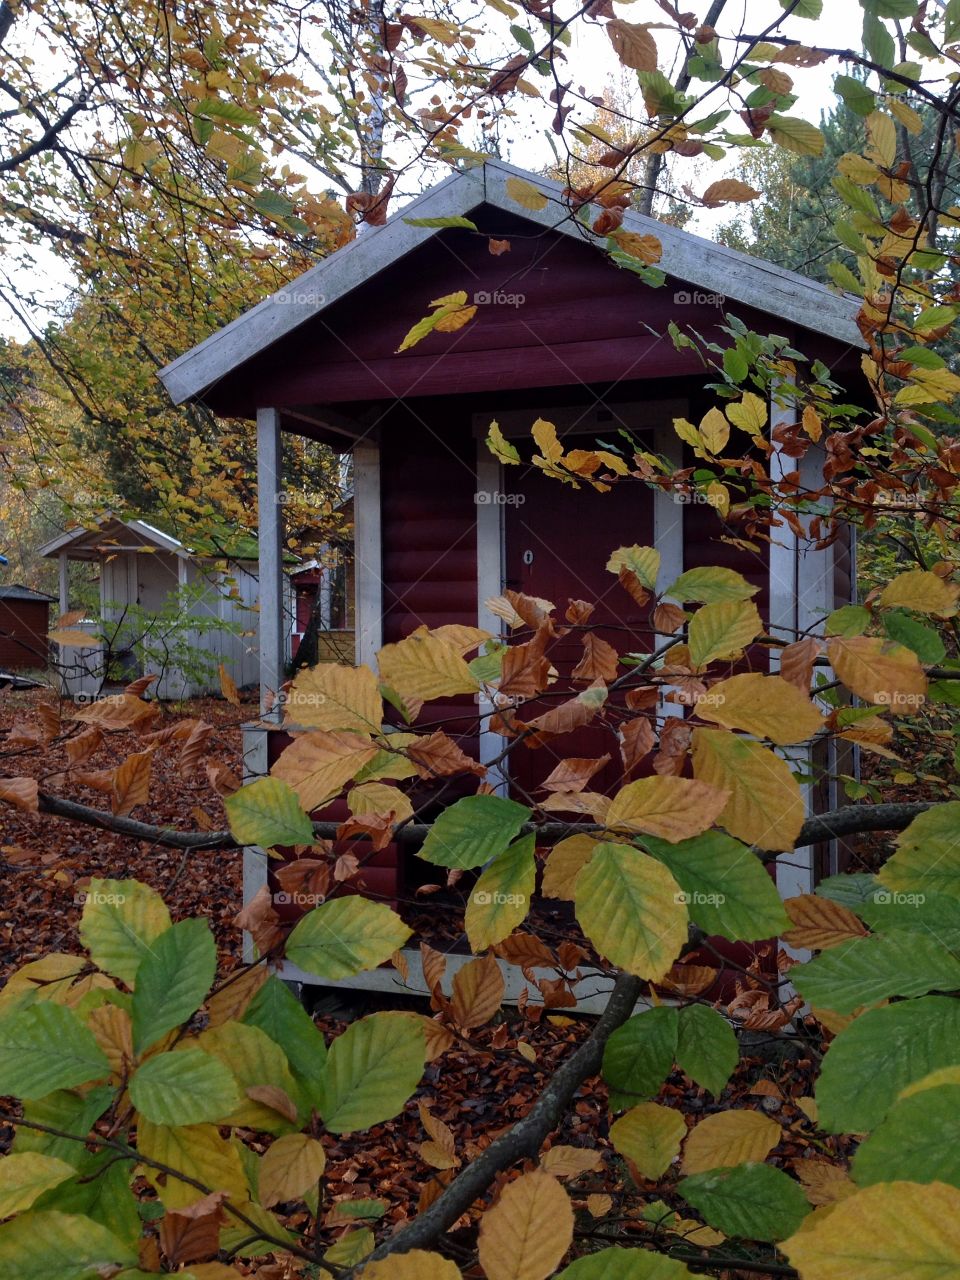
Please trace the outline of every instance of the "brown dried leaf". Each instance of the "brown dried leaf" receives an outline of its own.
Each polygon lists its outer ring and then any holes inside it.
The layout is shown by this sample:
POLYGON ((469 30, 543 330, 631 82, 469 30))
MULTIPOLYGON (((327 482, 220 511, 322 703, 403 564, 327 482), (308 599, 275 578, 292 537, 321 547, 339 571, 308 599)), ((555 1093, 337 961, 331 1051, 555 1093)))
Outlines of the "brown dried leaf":
POLYGON ((454 1018, 465 1031, 484 1024, 500 1009, 505 989, 504 977, 493 954, 489 952, 482 957, 469 961, 454 975, 452 1001, 454 1018))
POLYGON ((804 894, 785 900, 784 907, 794 927, 783 935, 783 940, 791 946, 819 950, 826 949, 868 935, 868 930, 854 913, 840 904, 813 894, 804 894))
POLYGON ((541 785, 543 789, 553 792, 581 792, 592 776, 603 768, 610 760, 609 753, 597 758, 569 758, 560 761, 541 785))
POLYGON ((127 815, 137 806, 148 804, 153 756, 153 749, 149 748, 145 751, 132 754, 113 771, 111 806, 112 812, 116 815, 127 815))

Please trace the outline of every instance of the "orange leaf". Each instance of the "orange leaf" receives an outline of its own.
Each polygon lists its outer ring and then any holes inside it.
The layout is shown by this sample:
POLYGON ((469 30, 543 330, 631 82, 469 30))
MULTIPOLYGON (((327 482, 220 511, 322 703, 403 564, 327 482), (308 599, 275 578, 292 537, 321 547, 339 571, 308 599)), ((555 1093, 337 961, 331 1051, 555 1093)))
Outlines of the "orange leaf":
POLYGON ((148 803, 153 754, 153 748, 141 752, 132 754, 115 769, 113 774, 111 808, 115 815, 128 815, 135 807, 148 803))
POLYGON ((0 778, 0 800, 24 811, 36 813, 39 809, 38 784, 35 779, 24 777, 0 778))
POLYGON ((460 1026, 466 1030, 483 1025, 500 1009, 505 989, 504 977, 492 953, 488 953, 482 957, 470 961, 457 972, 453 980, 453 1013, 460 1026))

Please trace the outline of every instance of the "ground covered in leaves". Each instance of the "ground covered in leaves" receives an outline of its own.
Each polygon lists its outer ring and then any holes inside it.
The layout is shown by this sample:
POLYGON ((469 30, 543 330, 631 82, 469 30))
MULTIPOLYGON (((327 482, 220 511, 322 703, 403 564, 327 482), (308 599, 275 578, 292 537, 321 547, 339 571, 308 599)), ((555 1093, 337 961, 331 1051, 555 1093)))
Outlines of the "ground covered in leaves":
MULTIPOLYGON (((545 1011, 531 1004, 524 1011, 505 1007, 497 1019, 428 1064, 421 1088, 399 1117, 364 1134, 327 1138, 325 1242, 332 1244, 347 1231, 370 1230, 380 1239, 429 1204, 455 1173, 530 1109, 553 1071, 588 1033, 593 1021, 567 1010, 545 1011)), ((139 879, 163 893, 175 920, 199 914, 209 919, 217 937, 224 972, 239 962, 240 934, 232 922, 242 904, 240 852, 182 853, 44 815, 34 815, 5 807, 0 815, 0 853, 6 890, 0 903, 0 979, 51 950, 77 951, 83 888, 91 876, 139 879)), ((616 1240, 659 1239, 693 1263, 723 1238, 683 1216, 681 1199, 671 1197, 672 1174, 658 1184, 648 1182, 610 1146, 606 1087, 596 1078, 586 1081, 542 1161, 567 1182, 577 1213, 577 1250, 582 1251, 616 1240)), ((681 1112, 689 1126, 713 1112, 743 1107, 760 1111, 782 1126, 782 1138, 771 1159, 800 1175, 814 1204, 834 1197, 848 1156, 840 1140, 816 1133, 812 1079, 823 1035, 811 1022, 808 1036, 785 1053, 760 1032, 752 1035, 752 1046, 719 1099, 676 1071, 657 1100, 681 1112)), ((223 765, 238 776, 241 767, 240 726, 255 710, 205 698, 180 712, 213 726, 200 755, 185 768, 178 752, 156 752, 149 810, 141 805, 134 816, 187 829, 226 827, 216 773, 223 765)), ((0 692, 0 774, 35 776, 47 790, 105 809, 108 802, 95 786, 97 773, 143 747, 136 734, 110 734, 84 764, 94 786, 56 779, 66 763, 62 745, 35 740, 49 694, 0 692)), ((384 998, 316 991, 314 1017, 329 1039, 353 1018, 385 1005, 384 998)), ((443 1245, 468 1276, 482 1274, 476 1264, 476 1212, 465 1215, 443 1245)), ((726 1267, 710 1267, 715 1276, 760 1275, 775 1255, 742 1254, 728 1243, 726 1267)), ((284 1280, 300 1272, 263 1264, 251 1271, 263 1280, 284 1280)), ((294 1228, 305 1225, 294 1210, 286 1221, 294 1228)), ((156 722, 159 728, 179 714, 170 710, 156 722)), ((250 1134, 250 1142, 261 1150, 264 1141, 250 1134)))

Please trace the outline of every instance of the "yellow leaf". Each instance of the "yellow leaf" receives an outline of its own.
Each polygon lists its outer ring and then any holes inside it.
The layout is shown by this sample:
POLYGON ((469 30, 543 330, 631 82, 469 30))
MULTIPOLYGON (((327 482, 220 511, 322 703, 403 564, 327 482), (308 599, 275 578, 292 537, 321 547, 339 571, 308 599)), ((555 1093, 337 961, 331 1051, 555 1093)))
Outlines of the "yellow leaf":
POLYGON ((316 1189, 318 1181, 324 1172, 326 1160, 324 1147, 318 1140, 301 1133, 284 1135, 275 1140, 263 1156, 259 1166, 259 1198, 262 1205, 267 1208, 285 1201, 302 1200, 307 1193, 316 1189))
POLYGON ((766 402, 760 397, 752 392, 744 392, 740 402, 727 405, 725 412, 730 421, 742 430, 751 435, 760 435, 767 424, 768 410, 766 402))
POLYGON ((656 776, 639 779, 624 786, 611 801, 605 824, 608 829, 650 834, 674 843, 700 834, 712 826, 724 808, 729 794, 697 780, 671 776, 656 776))
POLYGON ((618 229, 611 236, 619 250, 649 265, 658 263, 662 256, 662 244, 655 236, 626 231, 618 229))
POLYGON ((688 629, 688 643, 691 660, 696 667, 701 668, 718 659, 730 659, 736 657, 764 628, 756 605, 748 601, 730 601, 704 605, 694 614, 688 629))
POLYGON ((232 705, 236 707, 240 706, 240 698, 236 683, 231 675, 227 670, 224 664, 220 663, 218 667, 221 692, 224 699, 232 705))
POLYGON ((907 1182, 880 1183, 860 1191, 812 1217, 780 1247, 805 1280, 943 1280, 955 1280, 960 1272, 960 1189, 937 1181, 926 1184, 907 1182))
POLYGON ((802 416, 802 427, 811 440, 815 442, 819 441, 823 433, 822 421, 816 410, 812 405, 808 404, 804 408, 802 416))
POLYGON ((607 33, 617 57, 626 66, 643 72, 652 72, 657 70, 658 58, 655 40, 647 26, 639 24, 632 24, 613 17, 606 24, 607 33))
POLYGON ((547 461, 555 463, 563 457, 563 448, 557 438, 556 426, 551 422, 538 418, 531 429, 532 437, 547 461))
POLYGON ((730 1167, 749 1162, 761 1162, 780 1141, 782 1136, 781 1126, 773 1120, 757 1111, 737 1109, 707 1117, 694 1127, 686 1141, 682 1167, 686 1175, 706 1172, 715 1168, 730 1167))
POLYGON ((916 714, 925 702, 927 679, 914 652, 896 643, 864 636, 834 637, 828 642, 827 655, 838 677, 849 690, 868 702, 889 707, 900 714, 916 714))
POLYGON ((114 770, 112 784, 111 808, 114 815, 126 815, 138 806, 148 803, 153 753, 151 749, 143 752, 131 754, 114 770))
POLYGON ((696 728, 694 732, 692 753, 694 776, 721 790, 729 791, 729 798, 718 820, 719 825, 740 840, 763 849, 782 851, 791 850, 805 818, 803 794, 786 761, 763 746, 730 732, 696 728))
POLYGON ((595 1149, 558 1145, 546 1152, 540 1160, 540 1168, 555 1177, 575 1177, 585 1172, 597 1170, 602 1164, 601 1152, 595 1149))
POLYGON ((413 806, 408 796, 396 787, 376 782, 369 782, 352 788, 348 794, 347 801, 351 813, 356 816, 371 814, 382 815, 393 813, 395 822, 403 821, 413 815, 413 806))
POLYGON ((635 1164, 643 1176, 657 1181, 666 1171, 678 1153, 688 1128, 680 1111, 649 1101, 633 1108, 612 1125, 609 1138, 617 1151, 635 1164))
POLYGON ((802 1159, 797 1161, 793 1167, 804 1188, 808 1201, 815 1206, 835 1203, 856 1193, 858 1189, 845 1170, 830 1162, 818 1159, 802 1159))
POLYGON ((58 1158, 36 1152, 14 1153, 6 1155, 0 1163, 0 1218, 7 1218, 28 1208, 45 1192, 76 1175, 77 1171, 73 1166, 58 1158))
POLYGON ((819 129, 801 118, 777 115, 769 117, 768 128, 772 140, 787 150, 800 155, 821 155, 824 147, 824 135, 819 129))
POLYGON ((530 183, 518 178, 512 177, 507 179, 505 186, 507 196, 514 202, 531 211, 540 211, 548 204, 548 198, 541 190, 530 183))
POLYGON ((490 424, 487 440, 488 448, 500 462, 508 465, 519 464, 521 460, 518 450, 504 436, 498 422, 494 419, 490 424))
POLYGON ((957 611, 957 601, 960 594, 960 586, 946 581, 933 572, 915 569, 897 575, 883 589, 878 602, 880 606, 905 608, 917 612, 944 617, 953 616, 957 611))
POLYGON ((561 841, 551 850, 546 862, 542 884, 542 892, 545 897, 573 900, 575 884, 579 873, 589 861, 600 842, 598 838, 585 834, 577 834, 561 841))
MULTIPOLYGON (((227 1192, 233 1205, 241 1207, 249 1195, 239 1154, 235 1146, 220 1136, 216 1126, 209 1124, 175 1127, 156 1125, 139 1116, 137 1130, 137 1146, 141 1155, 198 1181, 206 1187, 227 1192)), ((145 1167, 144 1175, 155 1188, 164 1207, 170 1210, 182 1209, 198 1199, 201 1194, 195 1186, 145 1167)))
POLYGON ((479 685, 457 648, 437 637, 421 631, 416 632, 397 643, 384 646, 377 654, 381 681, 402 698, 413 709, 428 700, 475 692, 479 685))
POLYGON ((708 452, 715 455, 721 453, 728 443, 730 434, 730 425, 718 408, 713 407, 702 418, 699 428, 699 432, 702 443, 708 452))
POLYGON ((780 676, 768 676, 758 673, 744 673, 716 683, 696 701, 696 713, 702 718, 732 729, 738 729, 781 745, 803 742, 823 728, 823 718, 809 697, 780 676))
POLYGON ((375 733, 380 731, 383 712, 376 676, 368 666, 353 667, 332 663, 323 663, 301 672, 294 679, 286 698, 285 719, 295 724, 322 730, 352 730, 362 733, 375 733))
POLYGON ((480 1264, 489 1280, 543 1280, 554 1271, 572 1242, 574 1220, 569 1198, 556 1179, 540 1170, 532 1170, 506 1186, 495 1204, 481 1217, 478 1247, 480 1264))
POLYGON ((702 448, 702 441, 699 433, 696 427, 684 418, 674 418, 673 421, 674 430, 681 440, 691 445, 695 450, 700 451, 702 448))
POLYGON ((667 974, 687 938, 688 921, 684 895, 672 875, 665 866, 634 847, 617 844, 602 844, 580 874, 576 886, 576 915, 581 928, 598 950, 614 964, 639 977, 658 982, 667 974))
POLYGON ((96 637, 87 632, 80 629, 63 628, 50 631, 47 635, 48 639, 61 647, 84 647, 89 648, 97 643, 96 637))
POLYGON ((882 112, 874 111, 867 118, 865 123, 874 156, 884 168, 889 169, 895 165, 897 148, 895 124, 891 117, 882 112))
POLYGON ((619 575, 620 571, 625 568, 632 572, 643 586, 650 590, 655 590, 661 559, 661 553, 653 547, 634 545, 620 547, 612 553, 607 562, 606 568, 609 572, 619 575))
POLYGON ((369 739, 348 732, 310 732, 295 737, 272 767, 272 775, 284 781, 295 790, 305 810, 309 813, 340 793, 345 784, 355 776, 361 768, 377 754, 377 748, 369 739))
POLYGON ((749 202, 759 197, 762 193, 745 183, 735 179, 723 179, 710 184, 701 197, 703 203, 706 207, 715 208, 727 203, 736 203, 749 202))
POLYGON ((461 1273, 454 1263, 437 1253, 417 1249, 401 1254, 394 1254, 387 1258, 369 1264, 363 1271, 364 1280, 461 1280, 461 1273))

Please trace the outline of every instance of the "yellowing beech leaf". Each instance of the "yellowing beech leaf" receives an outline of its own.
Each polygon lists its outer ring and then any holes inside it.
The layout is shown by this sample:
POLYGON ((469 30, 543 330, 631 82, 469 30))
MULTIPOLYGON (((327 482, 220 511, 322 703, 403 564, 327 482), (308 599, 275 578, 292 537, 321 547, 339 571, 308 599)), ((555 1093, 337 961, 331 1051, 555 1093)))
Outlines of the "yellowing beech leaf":
POLYGON ((604 843, 595 852, 589 863, 580 873, 576 881, 575 906, 577 919, 588 938, 612 963, 641 978, 657 982, 667 974, 687 938, 688 921, 685 897, 673 876, 664 865, 632 846, 604 843))
POLYGON ((960 587, 943 579, 934 573, 919 569, 902 573, 893 578, 883 589, 878 602, 882 607, 896 607, 909 609, 917 612, 947 617, 956 613, 960 587))
POLYGON ((453 978, 452 995, 452 1006, 455 1019, 463 1029, 467 1030, 484 1024, 500 1009, 505 989, 504 976, 494 956, 488 952, 484 956, 470 961, 459 969, 453 978))
POLYGON ((699 426, 699 434, 703 445, 710 453, 715 455, 721 453, 729 441, 730 427, 720 410, 714 407, 705 414, 699 426))
POLYGON ((811 894, 804 894, 785 900, 784 907, 794 927, 782 935, 787 944, 796 947, 823 950, 866 936, 868 931, 856 915, 842 904, 811 894))
POLYGON ((314 1190, 325 1168, 325 1150, 320 1142, 304 1134, 297 1133, 283 1136, 275 1140, 263 1156, 259 1166, 259 1199, 265 1208, 290 1200, 300 1200, 309 1192, 314 1190))
POLYGON ((556 1179, 540 1170, 532 1170, 506 1186, 495 1205, 481 1217, 478 1247, 480 1261, 488 1280, 543 1280, 554 1271, 572 1242, 574 1219, 568 1196, 556 1179))
POLYGON ((152 749, 147 751, 131 754, 114 770, 112 784, 111 808, 114 815, 127 815, 136 807, 148 803, 153 754, 152 749))
POLYGON ((352 730, 362 733, 378 733, 382 719, 382 703, 376 677, 369 667, 351 667, 333 663, 321 663, 296 675, 288 694, 285 707, 285 719, 308 728, 324 730, 352 730))
POLYGON ((901 715, 917 713, 925 702, 927 679, 914 652, 904 646, 877 638, 861 636, 831 638, 827 647, 827 656, 838 677, 849 690, 868 702, 889 707, 901 715))
POLYGON ((472 952, 478 953, 487 947, 501 941, 523 922, 530 908, 536 882, 536 866, 534 856, 535 836, 531 834, 518 840, 486 867, 471 891, 465 914, 465 929, 472 952))
POLYGON ((575 884, 579 874, 601 842, 596 838, 586 834, 578 834, 559 842, 548 855, 542 880, 542 892, 545 896, 573 901, 575 884))
POLYGON ((744 673, 716 683, 696 701, 697 716, 732 729, 738 729, 781 745, 803 742, 823 727, 823 718, 807 695, 778 675, 767 676, 759 673, 744 673))
POLYGON ((541 190, 523 179, 512 177, 507 179, 505 186, 506 193, 509 199, 529 210, 534 211, 542 210, 548 202, 548 198, 541 190))
POLYGON ((615 242, 617 249, 649 265, 655 264, 661 260, 662 254, 662 245, 659 239, 655 236, 617 229, 611 237, 615 242))
POLYGON ((930 1280, 955 1280, 960 1272, 960 1189, 941 1182, 930 1183, 894 1182, 873 1185, 810 1217, 796 1233, 779 1246, 805 1280, 930 1280))
POLYGON ((729 794, 726 790, 719 790, 701 781, 673 776, 657 776, 637 780, 624 786, 612 800, 604 823, 608 829, 650 834, 674 843, 700 834, 713 825, 724 808, 729 794))
POLYGON ((412 706, 433 699, 475 692, 479 685, 457 648, 438 637, 425 632, 416 632, 399 642, 385 646, 377 653, 381 681, 412 706))
POLYGON ((683 1116, 678 1110, 649 1102, 634 1107, 614 1123, 610 1131, 610 1139, 617 1151, 635 1164, 645 1178, 657 1180, 664 1174, 678 1153, 687 1129, 683 1116))
POLYGON ((756 606, 751 602, 744 601, 738 602, 732 601, 705 605, 694 614, 688 629, 688 643, 691 660, 695 666, 702 667, 717 659, 734 657, 752 641, 762 630, 762 622, 756 606))
POLYGON ((37 1152, 7 1154, 0 1164, 0 1217, 7 1218, 28 1208, 49 1189, 76 1175, 77 1171, 73 1166, 58 1158, 37 1152))
POLYGON ((745 183, 735 179, 723 179, 710 184, 701 197, 703 203, 706 207, 713 208, 718 207, 726 203, 735 203, 748 202, 758 198, 762 193, 745 183))
POLYGON ((295 737, 271 769, 272 775, 287 783, 297 794, 304 809, 309 813, 337 795, 362 767, 377 754, 377 747, 367 738, 349 732, 309 732, 295 737))
POLYGON ((394 786, 376 782, 369 782, 352 788, 348 794, 347 801, 351 813, 356 816, 371 814, 393 814, 395 823, 412 817, 413 813, 412 803, 407 795, 394 786))
POLYGON ((768 410, 766 402, 760 397, 752 392, 745 392, 740 402, 727 405, 725 412, 730 421, 736 426, 750 435, 760 435, 767 423, 768 410))
MULTIPOLYGON (((233 1204, 240 1206, 248 1197, 247 1183, 237 1148, 219 1134, 216 1126, 209 1124, 175 1127, 156 1125, 140 1117, 137 1128, 137 1147, 143 1157, 167 1166, 213 1189, 227 1192, 233 1204)), ((172 1210, 182 1209, 197 1200, 201 1194, 196 1187, 170 1176, 164 1177, 155 1170, 144 1168, 144 1175, 156 1189, 165 1208, 172 1210)))
POLYGON ((551 1148, 540 1160, 540 1168, 555 1177, 574 1177, 588 1171, 593 1171, 599 1168, 602 1162, 601 1152, 595 1149, 560 1145, 551 1148))
POLYGON ((790 851, 804 821, 805 811, 802 792, 786 761, 760 744, 738 736, 730 731, 694 729, 692 754, 694 777, 729 793, 729 798, 718 820, 719 825, 742 841, 769 850, 790 851))
POLYGON ((619 547, 609 558, 606 567, 609 572, 619 575, 620 571, 625 568, 631 571, 643 586, 651 590, 655 589, 661 558, 660 552, 653 547, 635 545, 619 547))
POLYGON ((371 1263, 363 1271, 364 1280, 461 1280, 461 1273, 454 1263, 437 1253, 420 1250, 411 1250, 403 1254, 396 1254, 382 1260, 371 1263))
POLYGON ((653 36, 647 26, 628 22, 614 18, 607 22, 606 29, 613 48, 619 59, 625 66, 644 72, 652 72, 657 70, 657 47, 653 36))
POLYGON ((782 1136, 781 1126, 773 1120, 757 1111, 738 1109, 709 1116, 694 1127, 686 1141, 682 1167, 685 1174, 689 1175, 751 1162, 761 1162, 780 1141, 782 1136))

